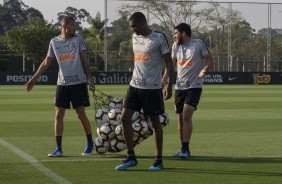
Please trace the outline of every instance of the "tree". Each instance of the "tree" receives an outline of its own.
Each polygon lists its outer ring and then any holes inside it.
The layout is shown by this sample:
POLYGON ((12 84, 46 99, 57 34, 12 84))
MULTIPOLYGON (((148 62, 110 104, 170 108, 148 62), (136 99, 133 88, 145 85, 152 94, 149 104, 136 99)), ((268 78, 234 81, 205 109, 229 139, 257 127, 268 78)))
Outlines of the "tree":
MULTIPOLYGON (((145 1, 141 1, 136 5, 130 5, 130 4, 122 6, 119 11, 128 16, 137 10, 147 12, 153 16, 152 20, 147 20, 151 22, 156 22, 160 23, 161 26, 165 28, 166 32, 171 32, 171 29, 176 25, 182 22, 190 22, 191 17, 194 16, 194 21, 199 15, 194 12, 193 7, 198 4, 195 0, 193 1, 183 0, 185 1, 170 1, 172 0, 162 1, 149 0, 145 1)), ((168 38, 171 42, 173 39, 170 33, 168 38)))
MULTIPOLYGON (((85 29, 82 33, 85 37, 85 42, 87 46, 87 48, 94 51, 95 63, 95 69, 100 71, 104 69, 104 63, 102 60, 100 52, 103 50, 104 30, 107 20, 102 20, 101 18, 101 14, 98 12, 95 17, 96 18, 91 18, 93 17, 89 16, 87 21, 90 26, 89 28, 85 29)), ((91 68, 93 68, 92 65, 91 68)))
POLYGON ((77 31, 80 32, 84 29, 83 28, 82 24, 83 22, 87 22, 90 16, 90 14, 84 9, 77 9, 73 7, 67 7, 65 11, 64 12, 60 12, 57 14, 58 16, 57 20, 59 21, 54 25, 59 26, 60 26, 60 23, 63 17, 66 16, 70 16, 74 18, 76 22, 77 31))
POLYGON ((122 13, 121 17, 111 23, 112 25, 108 30, 108 38, 108 50, 112 53, 108 55, 109 61, 109 65, 116 70, 118 69, 119 71, 126 70, 131 67, 132 69, 132 61, 133 57, 132 52, 132 46, 131 41, 132 37, 132 33, 129 29, 129 23, 126 16, 122 13))
POLYGON ((45 19, 44 18, 41 12, 36 9, 32 8, 29 7, 19 0, 5 0, 3 5, 0 4, 0 35, 2 35, 5 31, 9 30, 14 27, 22 25, 27 21, 29 21, 34 18, 36 17, 41 19, 45 19))
POLYGON ((35 18, 23 25, 6 32, 4 38, 4 42, 7 46, 10 49, 17 53, 16 54, 20 55, 24 54, 30 57, 30 58, 33 62, 33 71, 35 68, 35 62, 41 61, 46 55, 47 50, 51 39, 52 38, 59 33, 59 30, 54 29, 51 24, 49 24, 45 21, 39 18, 35 18))

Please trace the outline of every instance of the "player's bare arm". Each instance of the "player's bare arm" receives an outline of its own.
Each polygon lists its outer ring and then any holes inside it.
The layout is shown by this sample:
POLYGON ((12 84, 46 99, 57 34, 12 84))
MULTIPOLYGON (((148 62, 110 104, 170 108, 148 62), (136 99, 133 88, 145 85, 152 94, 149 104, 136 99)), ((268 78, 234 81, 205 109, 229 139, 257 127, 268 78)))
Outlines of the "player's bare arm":
POLYGON ((206 62, 206 66, 202 69, 199 75, 200 79, 201 78, 205 75, 205 73, 210 70, 214 67, 214 62, 213 58, 211 54, 208 54, 204 56, 205 62, 206 62))
MULTIPOLYGON (((161 83, 163 88, 167 83, 168 81, 167 82, 168 78, 167 69, 166 67, 161 83)), ((172 64, 173 62, 172 66, 173 64, 173 73, 176 72, 176 67, 177 59, 175 58, 176 59, 172 59, 172 64)))
POLYGON ((89 62, 87 58, 87 55, 85 51, 81 51, 83 52, 80 52, 81 61, 83 66, 84 71, 88 80, 89 88, 91 91, 95 91, 95 85, 93 79, 91 75, 90 69, 89 62))
POLYGON ((164 99, 167 100, 171 98, 172 94, 173 75, 173 64, 171 56, 171 53, 170 52, 163 55, 165 61, 166 69, 165 73, 167 80, 166 78, 167 84, 164 94, 164 99))
POLYGON ((44 73, 48 68, 50 65, 52 61, 52 58, 47 56, 43 61, 36 72, 30 80, 25 84, 26 88, 27 91, 30 92, 35 84, 38 77, 44 73))

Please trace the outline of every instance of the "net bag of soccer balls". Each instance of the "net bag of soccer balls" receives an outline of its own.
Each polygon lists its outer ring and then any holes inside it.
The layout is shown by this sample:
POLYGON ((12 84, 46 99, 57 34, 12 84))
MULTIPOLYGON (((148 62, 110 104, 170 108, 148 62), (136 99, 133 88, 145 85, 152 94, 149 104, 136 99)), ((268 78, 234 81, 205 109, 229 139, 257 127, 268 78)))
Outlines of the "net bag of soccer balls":
MULTIPOLYGON (((117 98, 113 98, 109 100, 108 107, 102 108, 97 110, 95 114, 95 118, 97 125, 97 136, 94 140, 94 149, 97 153, 102 154, 108 152, 118 152, 123 151, 126 147, 122 134, 123 128, 121 122, 121 113, 123 105, 123 99, 117 98)), ((144 116, 142 109, 140 112, 135 112, 132 117, 133 139, 134 147, 140 143, 146 139, 153 134, 152 122, 144 116)), ((168 113, 163 114, 159 116, 162 127, 164 127, 169 123, 168 113)))

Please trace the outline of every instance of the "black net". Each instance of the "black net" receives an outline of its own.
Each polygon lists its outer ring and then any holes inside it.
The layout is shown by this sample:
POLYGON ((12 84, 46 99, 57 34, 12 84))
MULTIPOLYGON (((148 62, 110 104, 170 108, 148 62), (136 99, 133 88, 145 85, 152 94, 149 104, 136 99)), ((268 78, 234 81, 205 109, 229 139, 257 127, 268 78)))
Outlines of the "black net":
POLYGON ((96 89, 94 93, 93 91, 94 107, 95 113, 96 113, 98 109, 105 109, 109 110, 109 101, 114 98, 113 97, 102 92, 96 89))

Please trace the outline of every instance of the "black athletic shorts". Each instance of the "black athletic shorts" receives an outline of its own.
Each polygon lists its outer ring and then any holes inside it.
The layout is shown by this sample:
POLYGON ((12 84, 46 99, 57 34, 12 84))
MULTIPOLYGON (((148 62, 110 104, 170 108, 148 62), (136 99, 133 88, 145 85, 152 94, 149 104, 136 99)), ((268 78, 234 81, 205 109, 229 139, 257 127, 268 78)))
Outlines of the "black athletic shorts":
POLYGON ((74 110, 75 109, 80 106, 84 106, 85 107, 90 106, 90 104, 88 92, 87 83, 83 83, 81 84, 80 84, 65 86, 58 85, 56 91, 55 102, 55 106, 67 109, 71 108, 70 107, 70 101, 74 110))
POLYGON ((194 107, 196 112, 197 106, 199 103, 202 91, 202 88, 190 88, 192 89, 180 90, 175 90, 175 102, 174 104, 176 113, 179 114, 183 112, 183 108, 184 104, 190 105, 194 107))
POLYGON ((164 114, 164 103, 163 98, 162 89, 141 89, 130 86, 129 87, 124 102, 124 108, 136 111, 140 111, 142 108, 145 116, 153 116, 157 115, 164 114))

